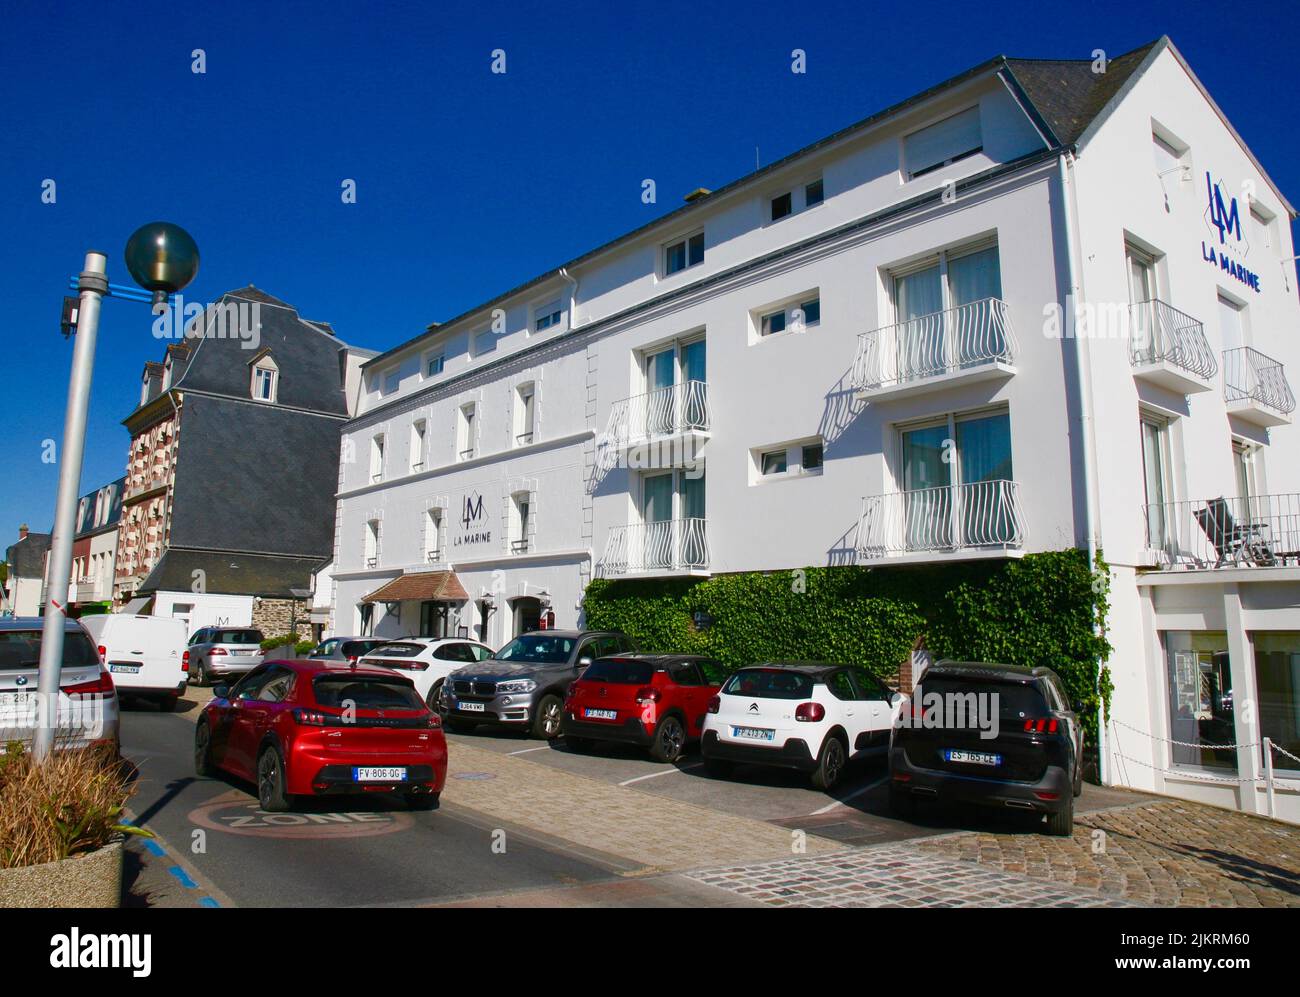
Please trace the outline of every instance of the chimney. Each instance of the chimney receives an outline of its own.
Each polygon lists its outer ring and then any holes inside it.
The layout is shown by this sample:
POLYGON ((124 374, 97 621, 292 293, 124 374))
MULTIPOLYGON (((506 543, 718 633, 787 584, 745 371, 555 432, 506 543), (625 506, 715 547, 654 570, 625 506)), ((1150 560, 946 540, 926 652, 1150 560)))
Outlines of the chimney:
POLYGON ((703 187, 699 187, 685 195, 684 200, 688 204, 696 201, 711 194, 711 190, 703 187))
POLYGON ((21 524, 19 527, 19 541, 23 540, 27 538, 29 532, 29 528, 27 524, 21 524))

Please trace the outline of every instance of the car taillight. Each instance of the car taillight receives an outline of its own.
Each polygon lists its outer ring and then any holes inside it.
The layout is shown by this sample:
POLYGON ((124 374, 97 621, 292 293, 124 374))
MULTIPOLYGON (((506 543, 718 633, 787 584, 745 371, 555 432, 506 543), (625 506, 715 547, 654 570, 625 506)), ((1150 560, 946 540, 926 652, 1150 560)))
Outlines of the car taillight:
POLYGON ((61 687, 61 691, 70 695, 102 695, 110 697, 115 695, 115 686, 107 669, 101 663, 97 678, 90 681, 61 687))
POLYGON ((825 710, 821 703, 814 702, 801 703, 796 709, 795 714, 796 721, 805 722, 818 722, 825 718, 825 710))
POLYGON ((566 700, 571 699, 576 695, 579 687, 578 682, 574 681, 569 684, 566 691, 566 700))
POLYGON ((293 710, 292 715, 295 721, 301 725, 312 726, 324 726, 327 721, 327 715, 321 712, 303 709, 301 708, 293 710))
POLYGON ((227 655, 228 653, 226 649, 219 647, 214 647, 208 652, 210 656, 223 655, 227 655))
POLYGON ((190 651, 186 649, 183 653, 181 666, 183 671, 188 672, 190 663, 190 651))
POLYGON ((106 647, 103 645, 98 645, 97 649, 101 664, 105 663, 106 659, 106 647))
POLYGON ((348 655, 347 658, 347 662, 351 665, 356 665, 359 659, 358 655, 348 655))
POLYGON ((658 689, 651 687, 643 687, 637 691, 635 698, 636 703, 642 705, 648 703, 656 703, 661 699, 661 694, 658 689))
POLYGON ((1040 719, 1031 719, 1025 720, 1023 728, 1024 732, 1037 733, 1057 733, 1058 729, 1058 722, 1056 718, 1040 719))
POLYGON ((440 729, 442 726, 441 717, 436 713, 431 712, 427 718, 427 726, 431 729, 440 729))
POLYGON ((709 714, 717 714, 720 709, 720 695, 715 695, 710 698, 707 708, 709 714))

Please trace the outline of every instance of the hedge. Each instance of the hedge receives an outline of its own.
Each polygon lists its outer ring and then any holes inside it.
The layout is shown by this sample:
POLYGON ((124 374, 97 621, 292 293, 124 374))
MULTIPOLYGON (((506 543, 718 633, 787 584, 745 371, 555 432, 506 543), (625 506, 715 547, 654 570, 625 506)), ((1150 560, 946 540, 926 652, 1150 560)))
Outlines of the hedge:
POLYGON ((1104 629, 1108 601, 1108 571, 1101 557, 1091 571, 1085 551, 1070 549, 1010 559, 892 567, 810 567, 793 571, 729 574, 700 579, 593 580, 585 592, 585 624, 592 629, 619 629, 633 636, 645 651, 704 654, 717 659, 728 669, 766 660, 816 660, 850 664, 884 678, 893 677, 921 634, 934 658, 993 661, 1028 667, 1044 665, 1056 670, 1083 711, 1088 730, 1095 736, 1097 706, 1109 699, 1109 675, 1097 668, 1111 653, 1104 629), (711 617, 702 628, 694 625, 697 612, 711 617))

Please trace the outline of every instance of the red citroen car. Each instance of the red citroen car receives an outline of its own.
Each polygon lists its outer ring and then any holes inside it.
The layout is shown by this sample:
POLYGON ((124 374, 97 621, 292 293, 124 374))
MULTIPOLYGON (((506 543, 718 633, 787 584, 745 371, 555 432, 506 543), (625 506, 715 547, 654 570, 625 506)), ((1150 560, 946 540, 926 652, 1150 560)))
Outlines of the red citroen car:
POLYGON ((212 775, 218 769, 256 784, 261 807, 267 811, 286 811, 294 798, 336 793, 391 792, 403 794, 413 809, 435 808, 446 778, 447 750, 439 716, 428 709, 409 679, 383 668, 319 660, 276 660, 262 663, 231 687, 217 685, 214 698, 199 715, 195 738, 195 765, 198 775, 212 775))
POLYGON ((688 743, 699 739, 709 701, 720 689, 707 676, 718 664, 692 655, 627 654, 595 660, 569 687, 562 711, 561 726, 567 744, 576 751, 586 750, 596 741, 615 741, 633 743, 648 749, 657 760, 672 763, 680 757, 688 743))

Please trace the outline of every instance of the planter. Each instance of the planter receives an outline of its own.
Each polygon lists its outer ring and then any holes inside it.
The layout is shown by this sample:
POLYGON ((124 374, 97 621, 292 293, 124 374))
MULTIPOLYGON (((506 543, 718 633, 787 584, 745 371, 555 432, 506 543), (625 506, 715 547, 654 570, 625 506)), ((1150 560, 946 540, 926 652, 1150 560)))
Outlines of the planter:
POLYGON ((122 839, 118 839, 95 851, 51 863, 0 870, 0 908, 114 908, 119 907, 124 855, 122 839))

